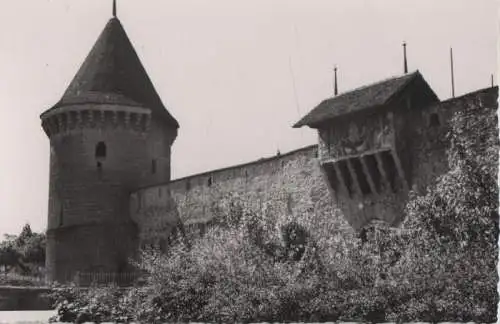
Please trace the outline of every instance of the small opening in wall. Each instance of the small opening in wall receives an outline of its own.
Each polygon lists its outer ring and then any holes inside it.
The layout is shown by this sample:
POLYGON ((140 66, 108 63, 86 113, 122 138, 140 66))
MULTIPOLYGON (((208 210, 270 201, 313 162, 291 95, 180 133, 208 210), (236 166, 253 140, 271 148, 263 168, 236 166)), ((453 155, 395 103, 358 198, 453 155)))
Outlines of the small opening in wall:
POLYGON ((429 126, 432 127, 436 127, 440 126, 440 124, 439 115, 436 113, 431 113, 429 120, 429 126))
POLYGON ((191 189, 191 185, 190 180, 187 180, 186 183, 186 190, 190 190, 191 189))
POLYGON ((151 170, 152 174, 155 174, 157 169, 157 163, 156 159, 153 159, 152 162, 151 166, 151 170))
POLYGON ((104 160, 106 158, 107 152, 106 144, 105 143, 101 141, 102 142, 98 142, 95 149, 95 155, 96 159, 100 160, 104 160))
POLYGON ((210 176, 207 181, 207 185, 210 187, 211 187, 213 183, 213 179, 212 176, 210 176))

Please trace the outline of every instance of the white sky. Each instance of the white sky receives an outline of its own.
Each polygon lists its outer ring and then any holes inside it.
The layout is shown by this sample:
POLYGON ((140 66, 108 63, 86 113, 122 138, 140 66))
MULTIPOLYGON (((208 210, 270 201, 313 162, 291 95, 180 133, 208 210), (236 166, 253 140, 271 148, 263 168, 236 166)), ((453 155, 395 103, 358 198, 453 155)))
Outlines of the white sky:
MULTIPOLYGON (((497 1, 423 0, 408 1, 358 0, 333 1, 281 0, 197 0, 118 0, 118 15, 164 103, 180 123, 179 136, 173 147, 173 172, 174 178, 274 155, 278 148, 283 152, 316 143, 316 133, 310 129, 294 129, 290 126, 322 100, 332 94, 332 69, 336 63, 339 68, 339 92, 402 73, 402 40, 407 42, 409 70, 419 69, 441 99, 450 98, 449 47, 454 49, 456 96, 489 86, 491 73, 497 75, 498 21, 497 1)), ((111 0, 4 0, 0 9, 0 131, 0 233, 18 233, 24 223, 30 222, 35 230, 45 230, 47 216, 49 143, 40 126, 39 114, 58 101, 111 15, 111 0)))

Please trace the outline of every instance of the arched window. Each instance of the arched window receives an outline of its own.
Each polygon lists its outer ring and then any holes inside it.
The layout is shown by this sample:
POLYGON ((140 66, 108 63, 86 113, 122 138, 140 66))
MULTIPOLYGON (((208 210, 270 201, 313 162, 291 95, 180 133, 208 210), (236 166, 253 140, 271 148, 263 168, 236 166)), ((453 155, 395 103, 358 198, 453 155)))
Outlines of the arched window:
POLYGON ((106 150, 106 145, 105 143, 101 141, 102 142, 97 143, 95 150, 95 157, 96 159, 101 161, 105 159, 106 158, 107 148, 106 150))

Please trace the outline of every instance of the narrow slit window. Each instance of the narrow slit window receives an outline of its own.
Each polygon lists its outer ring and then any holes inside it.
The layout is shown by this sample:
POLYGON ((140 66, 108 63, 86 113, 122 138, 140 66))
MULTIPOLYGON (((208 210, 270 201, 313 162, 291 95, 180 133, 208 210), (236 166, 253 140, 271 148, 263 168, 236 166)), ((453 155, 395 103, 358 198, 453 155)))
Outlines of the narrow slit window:
POLYGON ((157 169, 157 163, 156 159, 153 159, 151 165, 151 170, 152 174, 155 174, 157 169))
POLYGON ((213 179, 212 176, 210 176, 207 181, 207 185, 210 187, 211 187, 213 183, 213 179))

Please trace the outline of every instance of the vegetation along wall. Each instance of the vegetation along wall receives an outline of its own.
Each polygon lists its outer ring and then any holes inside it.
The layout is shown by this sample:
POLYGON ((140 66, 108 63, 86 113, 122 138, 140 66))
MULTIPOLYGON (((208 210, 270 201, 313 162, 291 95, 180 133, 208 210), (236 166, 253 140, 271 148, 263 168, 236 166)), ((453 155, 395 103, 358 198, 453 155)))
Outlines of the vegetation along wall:
MULTIPOLYGON (((367 195, 354 195, 347 197, 336 192, 341 187, 335 185, 318 156, 318 146, 314 145, 284 154, 246 164, 208 172, 141 189, 131 195, 130 204, 131 216, 138 225, 143 244, 168 244, 168 237, 177 223, 182 222, 189 230, 203 232, 206 224, 216 221, 219 210, 234 199, 245 202, 247 210, 252 210, 262 217, 274 218, 278 222, 286 217, 295 219, 308 228, 316 227, 334 237, 338 235, 354 235, 372 220, 383 220, 387 218, 391 224, 396 212, 400 221, 403 217, 408 191, 403 191, 405 195, 379 192, 374 196, 369 196, 371 203, 366 200, 367 195)), ((408 189, 422 193, 441 174, 445 173, 448 167, 446 156, 448 124, 454 112, 471 105, 478 108, 496 105, 497 88, 489 88, 438 103, 403 111, 394 110, 393 116, 395 133, 392 142, 404 168, 408 189)), ((323 143, 320 137, 320 150, 323 143)))

